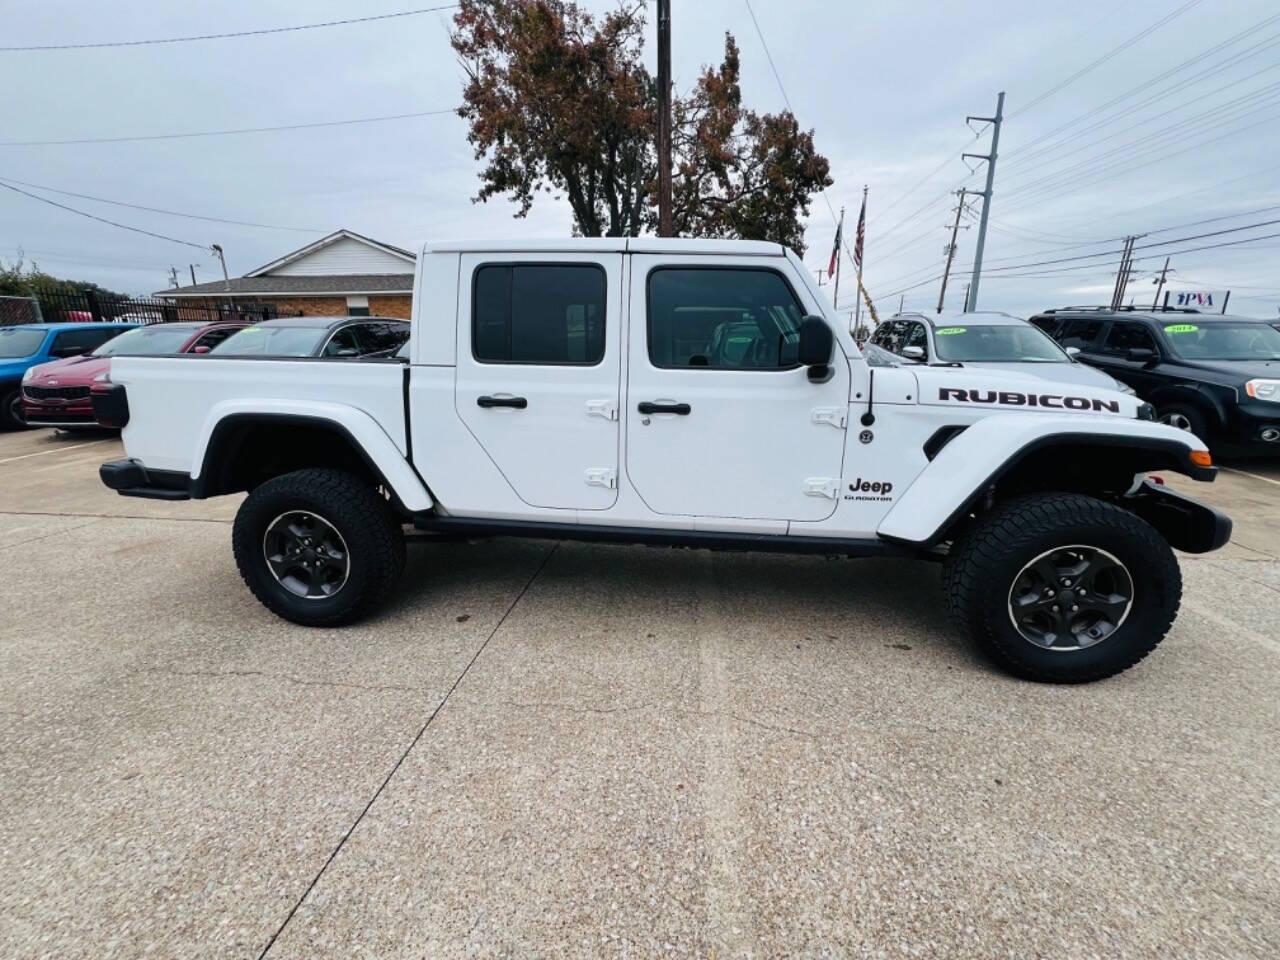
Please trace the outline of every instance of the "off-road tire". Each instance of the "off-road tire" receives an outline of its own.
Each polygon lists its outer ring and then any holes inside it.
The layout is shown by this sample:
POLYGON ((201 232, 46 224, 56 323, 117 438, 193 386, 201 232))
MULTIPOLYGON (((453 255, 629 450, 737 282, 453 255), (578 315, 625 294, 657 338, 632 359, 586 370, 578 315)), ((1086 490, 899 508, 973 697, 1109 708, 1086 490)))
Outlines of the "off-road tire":
POLYGON ((1174 620, 1181 599, 1181 575, 1175 556, 1165 539, 1145 521, 1113 504, 1075 493, 1024 495, 1004 502, 982 517, 951 548, 942 570, 946 605, 958 629, 992 659, 1016 676, 1036 681, 1067 684, 1088 682, 1112 676, 1137 664, 1161 642, 1174 620), (1078 650, 1053 650, 1035 645, 1015 627, 1010 608, 1014 582, 1025 566, 1043 553, 1070 545, 1081 545, 1109 553, 1125 567, 1132 582, 1132 603, 1123 622, 1102 641, 1078 650))
POLYGON ((21 394, 20 387, 9 391, 0 392, 0 430, 13 430, 26 429, 27 425, 21 414, 21 394))
POLYGON ((1157 421, 1167 424, 1171 418, 1175 419, 1174 426, 1188 431, 1207 444, 1210 432, 1208 419, 1202 410, 1190 403, 1170 403, 1157 408, 1157 421))
POLYGON ((232 531, 233 553, 244 582, 261 603, 282 618, 307 626, 335 626, 358 620, 376 609, 394 589, 405 566, 405 541, 400 521, 388 502, 367 481, 346 472, 329 469, 304 469, 271 479, 253 490, 239 508, 232 531), (265 557, 264 540, 268 527, 275 519, 290 511, 311 511, 338 531, 347 548, 348 573, 340 588, 328 597, 300 597, 290 592, 274 577, 265 557))

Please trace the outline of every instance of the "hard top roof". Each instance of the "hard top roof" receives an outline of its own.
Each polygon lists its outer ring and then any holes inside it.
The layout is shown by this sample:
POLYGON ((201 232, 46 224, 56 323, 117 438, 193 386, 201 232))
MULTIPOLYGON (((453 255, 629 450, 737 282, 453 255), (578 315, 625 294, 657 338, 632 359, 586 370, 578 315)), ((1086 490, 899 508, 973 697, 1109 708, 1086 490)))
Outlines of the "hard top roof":
POLYGON ((291 326, 304 328, 327 329, 354 322, 367 322, 372 321, 381 322, 406 323, 410 322, 400 318, 377 316, 336 316, 313 316, 279 317, 257 322, 254 326, 279 327, 291 326))
POLYGON ((425 245, 423 253, 444 252, 470 252, 499 254, 520 253, 598 253, 605 252, 705 254, 765 256, 785 256, 786 249, 783 245, 766 241, 647 237, 597 237, 591 238, 503 239, 483 238, 434 242, 425 245))
POLYGON ((905 311, 900 314, 896 314, 887 319, 906 318, 921 320, 935 327, 967 326, 1022 325, 1027 322, 1021 318, 998 311, 974 311, 970 312, 946 311, 940 313, 928 313, 920 311, 905 311))
POLYGON ((121 322, 105 321, 99 322, 87 321, 83 322, 71 321, 62 321, 60 322, 47 322, 0 325, 0 330, 21 329, 33 329, 45 331, 57 331, 82 329, 121 328, 135 327, 139 325, 135 322, 121 322))

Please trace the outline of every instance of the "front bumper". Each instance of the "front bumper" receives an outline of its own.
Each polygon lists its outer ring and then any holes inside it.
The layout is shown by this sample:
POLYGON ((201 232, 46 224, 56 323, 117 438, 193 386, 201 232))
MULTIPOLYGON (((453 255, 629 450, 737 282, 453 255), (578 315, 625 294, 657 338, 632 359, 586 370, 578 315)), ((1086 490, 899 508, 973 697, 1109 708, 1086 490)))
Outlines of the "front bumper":
POLYGON ((140 462, 134 459, 123 459, 104 463, 99 468, 100 479, 106 486, 124 496, 168 500, 190 500, 190 476, 177 471, 149 470, 140 462))
POLYGON ((73 427, 82 426, 91 427, 98 425, 91 403, 87 398, 84 402, 72 404, 67 403, 55 404, 34 401, 24 396, 22 403, 23 418, 29 426, 73 427))
POLYGON ((1146 479, 1138 489, 1126 499, 1126 506, 1158 530, 1175 549, 1194 554, 1206 553, 1220 548, 1229 541, 1233 526, 1231 519, 1219 510, 1146 479))

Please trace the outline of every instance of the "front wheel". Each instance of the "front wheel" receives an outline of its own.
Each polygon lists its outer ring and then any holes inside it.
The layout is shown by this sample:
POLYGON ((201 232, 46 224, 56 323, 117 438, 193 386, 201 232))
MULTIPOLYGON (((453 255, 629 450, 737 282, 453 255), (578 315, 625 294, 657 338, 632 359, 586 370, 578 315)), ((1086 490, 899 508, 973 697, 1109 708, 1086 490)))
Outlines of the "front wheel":
POLYGON ((256 488, 242 503, 232 529, 233 552, 243 580, 260 602, 279 616, 306 626, 331 626, 351 622, 369 613, 390 594, 405 566, 405 547, 402 527, 389 505, 368 483, 351 474, 331 469, 306 469, 277 477, 256 488))
POLYGON ((0 429, 7 429, 11 430, 24 429, 27 425, 23 414, 21 392, 20 387, 6 393, 0 393, 0 429))
POLYGON ((1114 675, 1138 663, 1159 644, 1169 630, 1181 600, 1181 577, 1175 556, 1164 538, 1145 521, 1113 504, 1079 494, 1043 494, 1018 497, 999 505, 978 521, 962 540, 954 544, 944 567, 944 586, 953 620, 972 641, 1010 671, 1027 679, 1060 683, 1088 682, 1114 675))

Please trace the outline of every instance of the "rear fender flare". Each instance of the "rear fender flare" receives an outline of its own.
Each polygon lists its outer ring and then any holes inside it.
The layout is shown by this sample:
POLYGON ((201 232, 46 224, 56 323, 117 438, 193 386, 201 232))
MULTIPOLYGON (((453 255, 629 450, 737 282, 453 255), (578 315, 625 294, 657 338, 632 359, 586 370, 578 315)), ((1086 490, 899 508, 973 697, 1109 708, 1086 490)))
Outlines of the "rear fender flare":
POLYGON ((287 428, 289 424, 304 423, 323 426, 345 435, 373 473, 380 478, 407 512, 421 512, 433 507, 433 500, 423 482, 406 459, 406 455, 375 419, 365 412, 349 405, 310 401, 272 400, 226 400, 213 406, 206 417, 194 452, 191 485, 193 497, 200 498, 207 488, 213 462, 218 455, 221 441, 233 427, 248 423, 268 423, 287 428))

